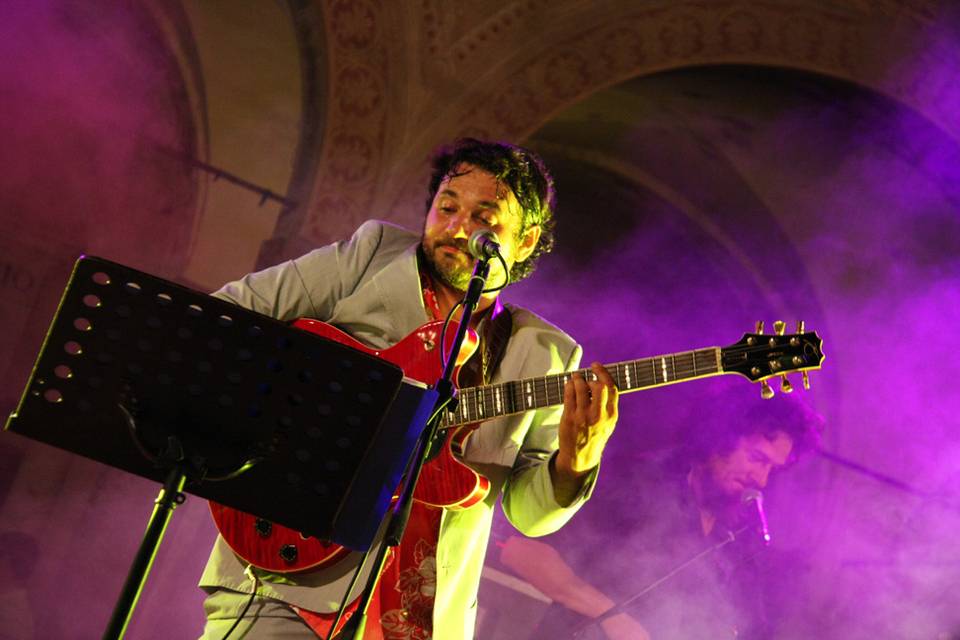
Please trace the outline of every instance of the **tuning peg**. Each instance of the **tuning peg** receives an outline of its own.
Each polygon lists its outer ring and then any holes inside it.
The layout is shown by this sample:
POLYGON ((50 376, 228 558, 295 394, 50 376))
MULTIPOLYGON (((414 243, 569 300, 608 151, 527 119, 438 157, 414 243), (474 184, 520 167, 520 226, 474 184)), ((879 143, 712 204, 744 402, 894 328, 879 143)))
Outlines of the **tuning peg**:
POLYGON ((793 392, 793 387, 788 379, 787 374, 782 374, 781 379, 781 392, 788 394, 793 392))
POLYGON ((764 327, 764 323, 762 320, 758 320, 756 323, 755 333, 759 334, 763 334, 764 327))
POLYGON ((810 385, 808 371, 802 371, 802 374, 803 386, 805 390, 809 390, 810 389, 810 385))
POLYGON ((780 336, 784 335, 785 329, 785 322, 781 320, 774 321, 774 328, 776 335, 780 336))
POLYGON ((760 382, 761 386, 761 397, 764 399, 770 399, 774 397, 774 392, 766 380, 763 380, 760 382))
POLYGON ((803 334, 805 330, 805 324, 803 320, 798 320, 797 322, 797 326, 796 333, 799 334, 803 334))

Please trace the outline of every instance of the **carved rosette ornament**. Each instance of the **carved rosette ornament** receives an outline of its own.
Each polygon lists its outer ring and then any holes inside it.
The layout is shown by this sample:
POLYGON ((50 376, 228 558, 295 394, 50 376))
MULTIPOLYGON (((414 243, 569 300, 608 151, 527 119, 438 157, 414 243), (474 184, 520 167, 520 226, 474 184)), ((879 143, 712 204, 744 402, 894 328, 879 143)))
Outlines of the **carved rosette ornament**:
POLYGON ((383 4, 372 0, 334 0, 324 4, 324 14, 327 20, 329 96, 328 119, 318 171, 305 222, 303 235, 318 242, 346 235, 355 227, 354 220, 366 217, 362 208, 375 186, 375 180, 383 160, 387 107, 385 88, 388 77, 387 52, 382 36, 383 4))

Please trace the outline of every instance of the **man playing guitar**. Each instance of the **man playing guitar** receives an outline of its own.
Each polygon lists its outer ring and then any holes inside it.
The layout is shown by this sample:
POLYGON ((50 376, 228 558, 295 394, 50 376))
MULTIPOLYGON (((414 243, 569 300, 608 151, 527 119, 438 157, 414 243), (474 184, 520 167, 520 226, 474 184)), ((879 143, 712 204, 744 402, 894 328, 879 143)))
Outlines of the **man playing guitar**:
MULTIPOLYGON (((496 233, 504 265, 492 261, 488 288, 529 276, 538 257, 552 248, 554 197, 552 179, 538 156, 516 146, 465 139, 439 151, 434 160, 426 219, 421 236, 375 220, 363 224, 350 239, 319 248, 299 258, 244 277, 223 287, 214 295, 279 319, 315 318, 340 329, 371 349, 386 349, 405 340, 419 341, 430 351, 439 336, 417 334, 420 326, 455 312, 476 264, 466 244, 473 233, 481 228, 496 233)), ((558 530, 577 510, 591 493, 602 452, 616 424, 618 392, 608 371, 595 362, 589 381, 574 373, 561 385, 562 407, 543 408, 483 421, 459 446, 463 461, 483 477, 483 491, 444 508, 428 501, 416 502, 405 536, 380 577, 364 637, 372 639, 472 639, 477 591, 495 503, 500 497, 506 516, 521 533, 538 536, 558 530)), ((287 573, 271 572, 246 561, 219 535, 199 585, 207 591, 205 639, 219 639, 230 633, 243 638, 309 638, 327 634, 338 608, 343 576, 353 569, 350 556, 330 566, 287 573)), ((565 333, 523 308, 502 304, 496 291, 485 294, 470 323, 480 336, 480 346, 458 380, 460 387, 572 371, 578 368, 582 349, 565 333)), ((427 474, 420 483, 435 481, 427 474)))

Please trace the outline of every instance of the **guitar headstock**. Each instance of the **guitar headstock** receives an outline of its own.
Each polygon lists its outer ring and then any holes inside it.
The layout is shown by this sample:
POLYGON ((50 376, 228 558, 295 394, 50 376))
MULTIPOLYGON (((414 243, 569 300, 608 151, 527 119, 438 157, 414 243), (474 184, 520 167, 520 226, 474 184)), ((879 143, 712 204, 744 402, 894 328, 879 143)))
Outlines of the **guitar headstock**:
POLYGON ((775 333, 768 335, 763 334, 763 322, 758 320, 755 333, 746 333, 737 343, 721 349, 721 363, 724 371, 738 373, 755 382, 761 382, 761 396, 766 399, 773 397, 774 393, 767 380, 779 376, 781 380, 781 392, 791 393, 793 388, 787 376, 791 372, 801 371, 804 389, 809 389, 809 371, 819 369, 824 359, 821 338, 814 332, 805 332, 803 320, 798 322, 796 334, 785 334, 785 323, 781 321, 774 322, 775 333))

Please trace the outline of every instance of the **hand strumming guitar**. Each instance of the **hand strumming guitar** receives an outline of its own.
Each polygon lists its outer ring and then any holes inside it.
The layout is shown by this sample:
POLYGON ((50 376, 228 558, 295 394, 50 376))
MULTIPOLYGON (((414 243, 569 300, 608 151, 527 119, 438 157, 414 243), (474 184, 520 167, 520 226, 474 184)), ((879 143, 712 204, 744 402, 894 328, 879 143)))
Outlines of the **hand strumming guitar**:
POLYGON ((588 381, 579 373, 573 374, 564 386, 564 405, 559 427, 559 450, 552 462, 550 468, 555 497, 558 503, 565 506, 571 503, 579 491, 583 480, 599 463, 606 444, 616 425, 618 414, 618 392, 612 377, 601 364, 594 362, 590 366, 597 379, 588 381))

